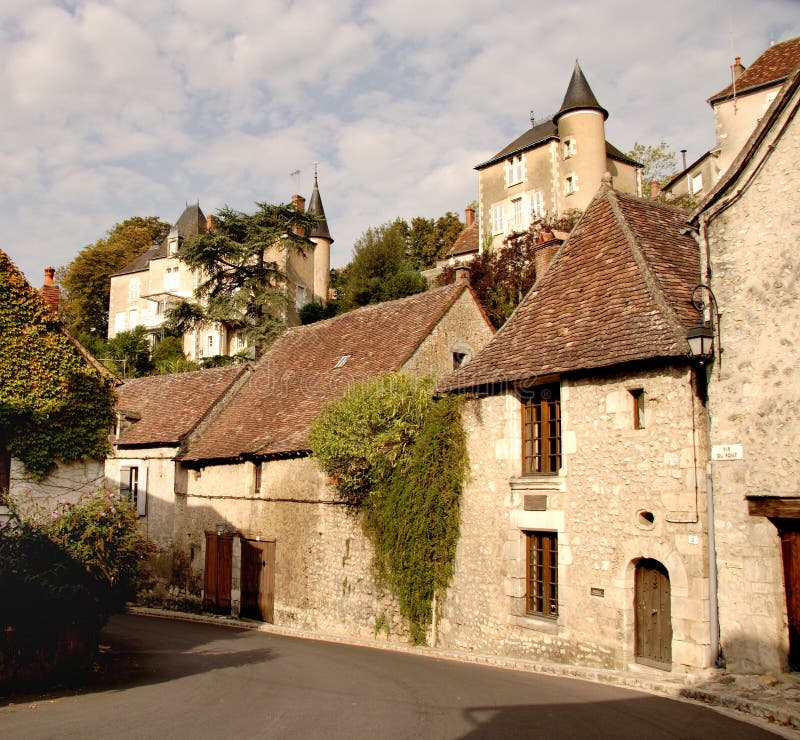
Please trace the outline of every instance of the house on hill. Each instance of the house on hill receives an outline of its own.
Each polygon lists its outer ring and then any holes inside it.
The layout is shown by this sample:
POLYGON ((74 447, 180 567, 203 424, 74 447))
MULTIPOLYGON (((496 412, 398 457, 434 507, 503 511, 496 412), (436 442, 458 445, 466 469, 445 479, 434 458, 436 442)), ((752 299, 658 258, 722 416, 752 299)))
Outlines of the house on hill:
POLYGON ((797 248, 800 226, 797 215, 800 179, 800 38, 771 47, 739 79, 739 89, 751 90, 758 113, 776 89, 768 83, 785 75, 789 55, 796 64, 730 167, 692 217, 704 261, 701 275, 716 296, 707 313, 716 347, 708 368, 710 435, 710 467, 714 493, 721 652, 731 671, 769 673, 800 669, 800 499, 798 438, 800 434, 800 385, 797 374, 800 363, 800 286, 797 248))
POLYGON ((486 161, 476 166, 479 178, 479 220, 478 233, 492 239, 492 247, 498 247, 509 233, 527 230, 533 221, 546 215, 555 216, 571 209, 585 209, 599 186, 604 173, 610 172, 615 189, 641 195, 641 166, 605 139, 605 122, 610 114, 599 103, 577 61, 560 109, 552 118, 537 122, 532 119, 530 128, 486 161))
POLYGON ((703 457, 706 447, 705 414, 695 366, 688 357, 687 334, 699 317, 690 297, 700 275, 697 244, 685 232, 685 212, 613 190, 606 179, 575 228, 515 312, 474 360, 440 382, 438 392, 474 394, 464 413, 472 475, 462 495, 462 522, 453 581, 440 605, 438 641, 441 646, 618 669, 634 662, 681 673, 711 666, 706 508, 703 457))
POLYGON ((706 196, 732 164, 796 65, 800 62, 800 38, 795 38, 772 45, 759 56, 748 69, 743 66, 740 57, 736 57, 730 69, 732 82, 707 100, 714 113, 716 137, 716 144, 712 149, 704 153, 683 170, 675 175, 665 184, 663 191, 669 196, 680 196, 688 193, 698 198, 706 196))
MULTIPOLYGON (((151 332, 154 344, 160 340, 165 311, 171 302, 192 298, 203 277, 181 261, 178 255, 181 243, 213 230, 215 217, 204 216, 199 204, 188 205, 162 243, 149 249, 111 277, 108 339, 121 332, 144 326, 151 332)), ((305 255, 276 248, 267 254, 267 259, 275 262, 286 277, 287 304, 285 319, 290 326, 299 324, 299 311, 308 301, 326 303, 328 299, 331 237, 316 177, 307 211, 319 219, 308 235, 309 247, 305 255)), ((211 324, 184 335, 183 350, 189 360, 197 361, 219 355, 233 355, 245 349, 245 343, 239 331, 221 324, 211 324)), ((296 194, 292 199, 294 207, 301 211, 306 210, 305 199, 296 194)))
MULTIPOLYGON (((148 532, 157 542, 170 543, 177 557, 188 560, 194 576, 202 581, 206 608, 233 612, 274 622, 340 633, 373 635, 378 614, 388 610, 372 579, 370 547, 355 518, 349 515, 326 476, 312 460, 305 434, 326 401, 342 396, 351 385, 385 372, 399 371, 441 377, 472 358, 494 333, 467 284, 462 282, 395 301, 368 306, 325 321, 286 330, 228 397, 220 397, 218 413, 200 426, 178 448, 173 435, 169 463, 159 451, 159 460, 148 460, 164 473, 147 472, 148 532), (175 500, 156 516, 155 504, 175 500)), ((193 400, 194 392, 176 375, 172 394, 185 402, 159 409, 159 378, 141 378, 123 387, 122 399, 140 419, 120 435, 116 455, 124 486, 135 448, 164 447, 162 425, 193 400)), ((399 622, 392 634, 403 635, 399 622)))

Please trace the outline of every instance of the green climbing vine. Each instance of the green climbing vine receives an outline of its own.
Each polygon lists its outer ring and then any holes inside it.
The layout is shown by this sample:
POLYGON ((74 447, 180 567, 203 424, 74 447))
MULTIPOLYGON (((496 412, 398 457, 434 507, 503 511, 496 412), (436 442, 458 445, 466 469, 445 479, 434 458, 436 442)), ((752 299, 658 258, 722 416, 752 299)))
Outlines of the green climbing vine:
POLYGON ((70 462, 85 458, 104 458, 108 449, 107 437, 113 421, 114 382, 112 378, 103 374, 88 363, 63 331, 55 315, 4 253, 0 250, 0 446, 22 461, 28 472, 39 478, 46 477, 57 461, 70 462))
POLYGON ((435 402, 431 396, 432 380, 420 380, 405 374, 386 374, 353 388, 345 398, 328 403, 310 429, 310 447, 325 471, 336 481, 340 497, 359 512, 364 531, 376 550, 373 565, 377 576, 397 598, 401 614, 408 622, 412 642, 423 643, 432 618, 433 595, 443 593, 451 579, 459 532, 460 494, 468 472, 466 441, 461 421, 461 399, 453 396, 435 402))

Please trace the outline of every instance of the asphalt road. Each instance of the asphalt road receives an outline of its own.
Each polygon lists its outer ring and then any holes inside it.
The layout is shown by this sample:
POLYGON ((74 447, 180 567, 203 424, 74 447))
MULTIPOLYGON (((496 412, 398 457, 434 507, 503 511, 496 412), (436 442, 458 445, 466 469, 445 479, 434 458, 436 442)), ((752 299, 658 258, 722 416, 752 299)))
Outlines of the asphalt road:
POLYGON ((43 738, 238 738, 503 738, 507 737, 588 738, 775 738, 770 732, 698 705, 656 697, 639 692, 576 680, 492 668, 387 651, 314 641, 218 626, 139 616, 118 616, 112 619, 100 640, 108 646, 93 682, 76 693, 67 691, 44 697, 19 697, 0 701, 0 739, 43 738))

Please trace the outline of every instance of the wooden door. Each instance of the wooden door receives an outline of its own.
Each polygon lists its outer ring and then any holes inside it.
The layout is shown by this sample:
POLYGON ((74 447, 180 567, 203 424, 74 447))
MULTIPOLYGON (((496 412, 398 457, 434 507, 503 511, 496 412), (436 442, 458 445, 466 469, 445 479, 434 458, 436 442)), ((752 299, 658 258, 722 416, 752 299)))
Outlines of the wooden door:
POLYGON ((253 539, 241 539, 241 616, 272 623, 274 615, 275 545, 275 541, 268 541, 253 539))
POLYGON ((789 633, 789 660, 790 668, 795 671, 800 670, 800 531, 797 522, 781 522, 784 526, 779 526, 782 553, 789 633))
POLYGON ((206 547, 203 610, 219 613, 229 614, 231 610, 232 561, 232 547, 233 537, 231 533, 219 534, 215 531, 206 531, 206 547))
POLYGON ((637 564, 635 579, 635 601, 636 623, 635 628, 636 662, 667 670, 671 670, 671 644, 672 640, 670 583, 668 573, 662 564, 655 560, 643 559, 637 564))

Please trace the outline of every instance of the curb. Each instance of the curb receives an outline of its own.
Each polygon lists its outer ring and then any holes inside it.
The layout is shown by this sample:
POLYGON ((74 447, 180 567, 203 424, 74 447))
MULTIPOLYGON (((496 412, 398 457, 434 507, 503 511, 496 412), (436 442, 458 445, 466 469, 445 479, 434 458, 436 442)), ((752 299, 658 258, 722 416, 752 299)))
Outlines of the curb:
POLYGON ((800 730, 800 713, 794 712, 790 710, 737 696, 698 688, 686 688, 680 692, 682 697, 688 699, 745 713, 796 730, 800 730))

